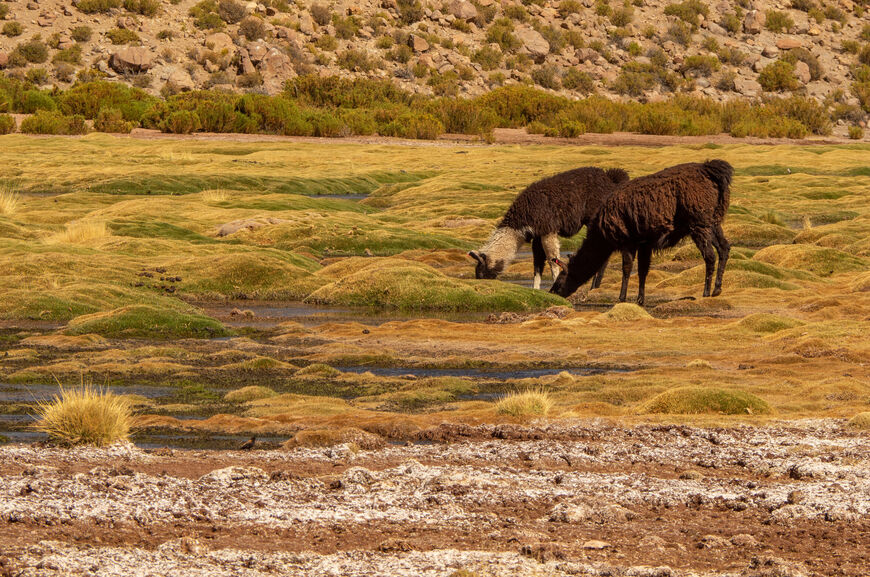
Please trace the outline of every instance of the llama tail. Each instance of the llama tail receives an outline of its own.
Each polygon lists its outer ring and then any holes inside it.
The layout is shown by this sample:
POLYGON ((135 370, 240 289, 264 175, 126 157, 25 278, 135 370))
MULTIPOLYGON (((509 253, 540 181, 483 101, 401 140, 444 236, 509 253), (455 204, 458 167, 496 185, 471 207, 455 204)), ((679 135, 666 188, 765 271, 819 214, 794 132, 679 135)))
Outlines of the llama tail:
POLYGON ((710 181, 716 184, 719 193, 717 207, 717 213, 721 219, 727 210, 730 200, 730 187, 734 171, 733 167, 727 161, 717 159, 707 161, 702 165, 702 170, 710 181))
POLYGON ((629 175, 625 170, 617 168, 610 168, 605 171, 607 176, 613 183, 617 184, 621 184, 628 181, 630 179, 629 175))

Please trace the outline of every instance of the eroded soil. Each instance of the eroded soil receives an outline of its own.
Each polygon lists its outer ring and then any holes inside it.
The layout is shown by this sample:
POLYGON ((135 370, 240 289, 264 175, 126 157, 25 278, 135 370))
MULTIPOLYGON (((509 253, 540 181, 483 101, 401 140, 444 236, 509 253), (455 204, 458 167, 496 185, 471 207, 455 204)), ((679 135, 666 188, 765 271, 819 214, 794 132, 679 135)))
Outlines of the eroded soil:
POLYGON ((353 445, 291 450, 216 451, 142 450, 131 445, 76 450, 11 444, 0 448, 0 543, 7 573, 26 575, 449 575, 461 568, 483 575, 778 575, 865 575, 870 561, 870 461, 867 433, 851 432, 840 421, 830 419, 723 428, 658 425, 616 426, 603 421, 570 421, 548 425, 443 425, 421 435, 438 441, 365 451, 353 445))

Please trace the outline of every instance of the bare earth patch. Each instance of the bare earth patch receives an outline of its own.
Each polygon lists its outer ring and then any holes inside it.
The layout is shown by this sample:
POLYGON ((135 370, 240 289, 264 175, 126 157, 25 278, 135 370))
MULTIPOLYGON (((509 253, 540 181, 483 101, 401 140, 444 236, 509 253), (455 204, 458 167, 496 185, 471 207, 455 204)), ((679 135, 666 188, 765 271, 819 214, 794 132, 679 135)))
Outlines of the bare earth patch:
POLYGON ((764 427, 704 428, 676 425, 615 426, 602 421, 577 421, 555 425, 442 426, 431 432, 443 442, 362 451, 352 445, 288 451, 219 451, 141 450, 130 445, 74 450, 9 444, 0 450, 0 551, 22 575, 131 575, 145 567, 156 574, 218 575, 448 575, 461 568, 485 575, 865 575, 870 537, 870 465, 866 433, 851 431, 839 420, 779 422, 764 427))

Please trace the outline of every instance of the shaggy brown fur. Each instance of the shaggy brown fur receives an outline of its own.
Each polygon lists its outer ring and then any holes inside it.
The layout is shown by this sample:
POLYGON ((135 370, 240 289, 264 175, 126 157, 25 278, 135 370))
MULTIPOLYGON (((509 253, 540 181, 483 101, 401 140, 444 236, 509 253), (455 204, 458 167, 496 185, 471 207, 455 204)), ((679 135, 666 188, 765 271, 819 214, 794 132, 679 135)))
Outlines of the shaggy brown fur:
MULTIPOLYGON (((593 276, 614 250, 637 251, 639 286, 637 302, 643 305, 645 282, 653 251, 675 246, 684 236, 691 236, 704 258, 706 269, 704 296, 711 296, 710 286, 717 252, 719 264, 713 296, 720 294, 722 280, 730 249, 721 226, 730 201, 730 185, 733 173, 733 167, 723 160, 713 160, 703 163, 691 163, 674 166, 654 174, 638 178, 620 187, 606 199, 591 225, 584 243, 571 259, 564 274, 560 274, 550 291, 567 297, 593 276)), ((624 277, 619 300, 625 301, 628 279, 624 277)))
MULTIPOLYGON (((523 243, 531 241, 532 245, 535 275, 535 288, 539 287, 540 279, 545 263, 559 255, 558 236, 571 237, 591 221, 606 197, 620 184, 628 181, 629 175, 622 169, 603 170, 595 167, 582 167, 542 179, 530 185, 518 195, 484 247, 468 254, 477 261, 476 278, 495 278, 508 266, 523 243)), ((554 268, 554 279, 559 270, 554 268)), ((600 284, 600 274, 597 280, 600 284)))

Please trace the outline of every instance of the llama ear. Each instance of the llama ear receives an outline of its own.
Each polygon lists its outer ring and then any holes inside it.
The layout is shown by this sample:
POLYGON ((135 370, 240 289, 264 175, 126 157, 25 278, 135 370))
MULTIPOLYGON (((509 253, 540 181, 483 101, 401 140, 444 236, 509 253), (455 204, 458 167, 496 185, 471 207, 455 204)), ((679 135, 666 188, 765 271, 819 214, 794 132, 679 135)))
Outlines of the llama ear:
POLYGON ((471 251, 467 253, 467 254, 478 262, 482 264, 483 264, 483 262, 481 258, 481 255, 474 251, 471 251))
POLYGON ((554 256, 551 260, 553 263, 560 267, 561 270, 566 273, 568 272, 568 268, 566 264, 558 258, 554 256))

